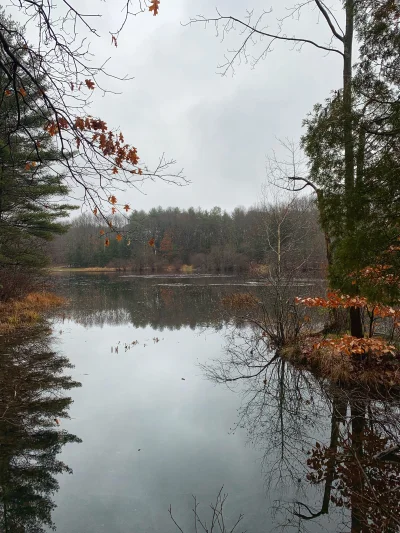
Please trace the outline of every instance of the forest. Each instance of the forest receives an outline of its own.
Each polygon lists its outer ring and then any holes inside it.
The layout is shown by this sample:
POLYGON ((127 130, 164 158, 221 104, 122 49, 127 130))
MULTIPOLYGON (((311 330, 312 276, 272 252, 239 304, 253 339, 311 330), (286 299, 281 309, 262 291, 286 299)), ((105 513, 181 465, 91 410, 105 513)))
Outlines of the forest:
POLYGON ((209 211, 191 208, 187 210, 176 208, 153 208, 149 212, 133 211, 127 218, 117 214, 113 216, 113 231, 100 219, 93 214, 82 214, 71 221, 68 231, 54 239, 49 248, 52 264, 74 267, 114 267, 121 270, 139 272, 169 271, 174 272, 189 271, 207 273, 254 272, 275 263, 278 246, 283 270, 290 271, 297 269, 298 273, 307 273, 323 277, 326 269, 326 254, 323 234, 320 228, 317 209, 311 197, 295 197, 284 201, 283 199, 248 209, 238 207, 228 214, 217 207, 209 211))
POLYGON ((259 522, 247 531, 271 533, 275 495, 279 513, 288 510, 283 529, 320 531, 318 520, 325 518, 329 532, 392 533, 400 531, 400 6, 399 0, 275 0, 217 1, 217 10, 204 0, 199 16, 185 0, 109 0, 79 3, 75 0, 9 0, 0 10, 0 530, 6 533, 43 533, 65 519, 63 532, 166 531, 165 514, 173 531, 235 532, 244 515, 228 526, 222 509, 228 496, 221 489, 212 507, 210 528, 194 495, 190 514, 193 528, 169 501, 197 491, 203 497, 225 482, 233 489, 233 509, 248 505, 251 519, 260 514, 259 522), (83 450, 70 457, 78 475, 69 482, 59 475, 72 472, 61 450, 73 442, 83 450), (194 174, 209 197, 183 196, 181 186, 190 191, 194 174), (304 115, 290 123, 281 121, 286 106, 294 102, 304 115), (226 192, 239 185, 255 196, 225 201, 226 192), (269 136, 259 160, 249 148, 269 130, 269 136), (259 470, 269 482, 255 490, 254 463, 263 455, 259 470), (216 49, 221 56, 217 69, 222 81, 218 88, 206 77, 214 70, 216 49), (295 140, 277 137, 297 131, 295 140), (172 147, 177 160, 164 155, 172 147), (258 456, 249 454, 248 438, 258 456))
MULTIPOLYGON (((88 112, 90 99, 96 88, 96 76, 101 72, 91 68, 83 51, 79 70, 71 60, 75 52, 56 41, 44 61, 39 50, 29 45, 26 28, 10 18, 4 10, 0 13, 0 27, 3 37, 0 48, 0 83, 2 87, 0 106, 1 172, 0 177, 0 260, 1 278, 0 299, 4 301, 26 294, 32 281, 52 257, 53 264, 78 267, 111 267, 139 272, 162 270, 213 272, 239 272, 263 265, 265 273, 281 275, 284 270, 327 271, 330 290, 347 297, 351 336, 363 338, 363 305, 349 304, 359 298, 383 305, 395 305, 399 295, 399 100, 399 5, 392 0, 360 4, 349 0, 341 8, 346 23, 344 31, 329 8, 316 0, 316 8, 332 34, 333 42, 328 47, 300 38, 288 39, 301 45, 305 43, 340 57, 343 67, 341 85, 322 103, 316 103, 303 122, 303 134, 298 144, 282 143, 288 158, 270 159, 265 176, 268 189, 275 189, 275 202, 265 197, 263 205, 252 208, 238 208, 228 214, 217 207, 209 211, 198 209, 153 208, 147 212, 132 209, 122 192, 150 180, 167 182, 171 186, 186 184, 187 180, 172 160, 161 157, 153 168, 141 162, 136 146, 127 142, 123 133, 88 112), (64 221, 79 206, 86 208, 81 216, 64 221), (296 197, 299 192, 310 197, 296 197)), ((231 28, 233 22, 257 40, 279 38, 265 33, 260 27, 229 16, 220 16, 212 20, 217 27, 231 28)), ((248 42, 246 38, 234 54, 230 53, 225 67, 228 72, 246 53, 248 42)), ((40 42, 54 39, 51 19, 45 18, 40 42)), ((139 13, 159 14, 160 1, 146 3, 139 13)), ((68 8, 65 21, 83 21, 74 8, 68 8)), ((40 21, 44 17, 38 3, 30 5, 40 21)), ((331 297, 325 303, 327 307, 337 306, 341 299, 331 297)), ((194 17, 189 24, 196 24, 208 19, 194 17)), ((291 15, 299 14, 302 6, 294 6, 291 15)), ((118 46, 117 34, 113 34, 112 45, 118 46)))
MULTIPOLYGON (((303 122, 303 134, 298 143, 281 143, 288 157, 270 158, 265 175, 267 193, 259 206, 248 208, 239 207, 228 213, 217 207, 208 211, 200 209, 156 208, 146 211, 136 210, 125 200, 123 191, 151 181, 164 181, 172 187, 188 183, 181 171, 176 169, 175 162, 162 156, 153 167, 141 162, 137 147, 125 141, 124 133, 89 113, 90 98, 96 91, 96 70, 91 68, 83 51, 80 70, 70 61, 75 52, 61 46, 57 38, 45 60, 26 38, 27 28, 14 21, 4 10, 0 13, 0 28, 4 36, 0 49, 2 94, 0 104, 1 171, 0 236, 1 301, 25 295, 43 267, 49 264, 78 267, 107 267, 142 272, 155 271, 238 272, 255 269, 269 273, 298 270, 327 273, 330 289, 351 298, 366 298, 378 304, 396 304, 399 293, 399 100, 399 7, 395 1, 366 2, 364 6, 349 0, 340 8, 346 24, 344 31, 328 7, 316 0, 316 8, 332 34, 333 42, 328 46, 296 37, 288 41, 311 45, 340 57, 344 69, 341 84, 321 103, 316 103, 303 122), (74 209, 81 207, 83 214, 66 220, 74 209)), ((275 39, 256 24, 222 16, 212 20, 216 27, 230 28, 233 23, 256 39, 275 39)), ((354 337, 363 337, 362 306, 349 305, 350 332, 354 337)), ((229 52, 225 72, 235 69, 237 61, 246 56, 248 42, 245 38, 235 53, 229 52)), ((55 20, 45 18, 40 42, 47 42, 55 20)), ((139 12, 159 15, 160 1, 147 3, 139 12)), ((68 8, 65 21, 84 21, 75 9, 68 8)), ((43 14, 35 1, 31 6, 39 21, 43 14)), ((207 19, 194 17, 189 23, 194 25, 207 19)), ((301 6, 294 6, 291 15, 300 14, 301 6)), ((117 34, 113 34, 112 45, 118 46, 117 34)))

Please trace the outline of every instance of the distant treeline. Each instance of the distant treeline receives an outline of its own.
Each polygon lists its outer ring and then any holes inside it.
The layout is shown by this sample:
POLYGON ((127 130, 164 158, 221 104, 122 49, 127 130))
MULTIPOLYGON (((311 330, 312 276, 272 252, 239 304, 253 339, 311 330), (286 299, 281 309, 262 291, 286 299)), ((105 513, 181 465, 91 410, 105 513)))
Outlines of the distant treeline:
POLYGON ((303 272, 320 271, 326 266, 324 238, 318 222, 318 213, 311 198, 303 198, 289 201, 281 201, 247 209, 239 207, 229 213, 217 207, 207 210, 190 208, 186 210, 175 208, 154 208, 149 211, 133 211, 128 218, 117 214, 112 217, 112 228, 103 220, 91 214, 83 214, 73 220, 67 233, 56 238, 49 249, 53 264, 77 267, 114 267, 137 272, 190 269, 200 272, 240 272, 263 265, 269 267, 278 265, 281 270, 296 268, 303 272))

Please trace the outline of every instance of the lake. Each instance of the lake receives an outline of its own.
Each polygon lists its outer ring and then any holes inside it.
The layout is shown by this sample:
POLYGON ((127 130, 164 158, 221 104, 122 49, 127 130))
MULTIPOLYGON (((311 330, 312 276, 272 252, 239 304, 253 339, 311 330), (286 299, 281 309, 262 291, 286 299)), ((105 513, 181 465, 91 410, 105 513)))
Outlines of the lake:
MULTIPOLYGON (((398 399, 377 398, 335 388, 277 358, 260 374, 247 357, 258 363, 274 357, 251 326, 236 324, 221 306, 222 297, 235 292, 260 293, 260 285, 231 277, 188 277, 62 274, 54 275, 55 290, 69 299, 69 306, 50 317, 52 331, 41 331, 22 339, 1 339, 2 395, 0 402, 0 478, 2 505, 1 531, 13 533, 49 531, 53 523, 59 533, 196 533, 193 506, 206 528, 198 522, 198 531, 229 532, 243 513, 235 532, 266 533, 278 530, 319 532, 325 531, 372 531, 400 531, 398 520, 400 467, 395 462, 361 459, 363 476, 359 476, 354 457, 371 458, 398 439, 398 399), (212 516, 211 505, 223 506, 225 525, 220 520, 211 530, 212 516), (230 379, 241 374, 247 377, 219 384, 218 375, 230 379)), ((307 282, 299 283, 298 292, 311 290, 307 282)))

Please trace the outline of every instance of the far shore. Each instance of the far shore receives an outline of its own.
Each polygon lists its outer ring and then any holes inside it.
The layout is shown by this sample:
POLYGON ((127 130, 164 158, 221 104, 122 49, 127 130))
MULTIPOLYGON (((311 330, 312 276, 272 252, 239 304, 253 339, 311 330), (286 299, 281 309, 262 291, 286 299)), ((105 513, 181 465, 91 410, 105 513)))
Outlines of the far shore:
POLYGON ((48 268, 49 273, 50 272, 122 272, 122 269, 120 269, 113 267, 52 267, 48 268))

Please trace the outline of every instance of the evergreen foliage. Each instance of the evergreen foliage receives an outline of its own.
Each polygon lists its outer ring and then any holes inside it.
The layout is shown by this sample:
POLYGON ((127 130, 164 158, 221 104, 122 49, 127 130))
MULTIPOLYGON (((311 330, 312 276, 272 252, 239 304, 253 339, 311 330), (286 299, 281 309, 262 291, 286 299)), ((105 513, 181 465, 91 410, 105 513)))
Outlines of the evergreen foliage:
MULTIPOLYGON (((46 118, 35 110, 35 101, 41 97, 33 88, 29 78, 23 77, 23 86, 6 91, 0 97, 0 268, 3 276, 10 271, 14 273, 21 270, 42 267, 47 263, 47 257, 41 242, 50 240, 54 235, 66 231, 66 226, 59 220, 67 216, 73 207, 60 200, 68 194, 68 188, 65 183, 65 176, 57 170, 57 162, 61 157, 61 153, 50 136, 44 129, 46 118), (17 91, 23 95, 23 99, 17 97, 17 91)), ((16 36, 10 44, 15 54, 22 56, 27 53, 16 36)), ((0 86, 4 86, 5 73, 0 70, 0 86)), ((18 27, 11 20, 7 20, 8 27, 18 27)), ((4 14, 0 14, 4 23, 4 14)), ((3 57, 3 61, 7 62, 7 57, 3 57)))

